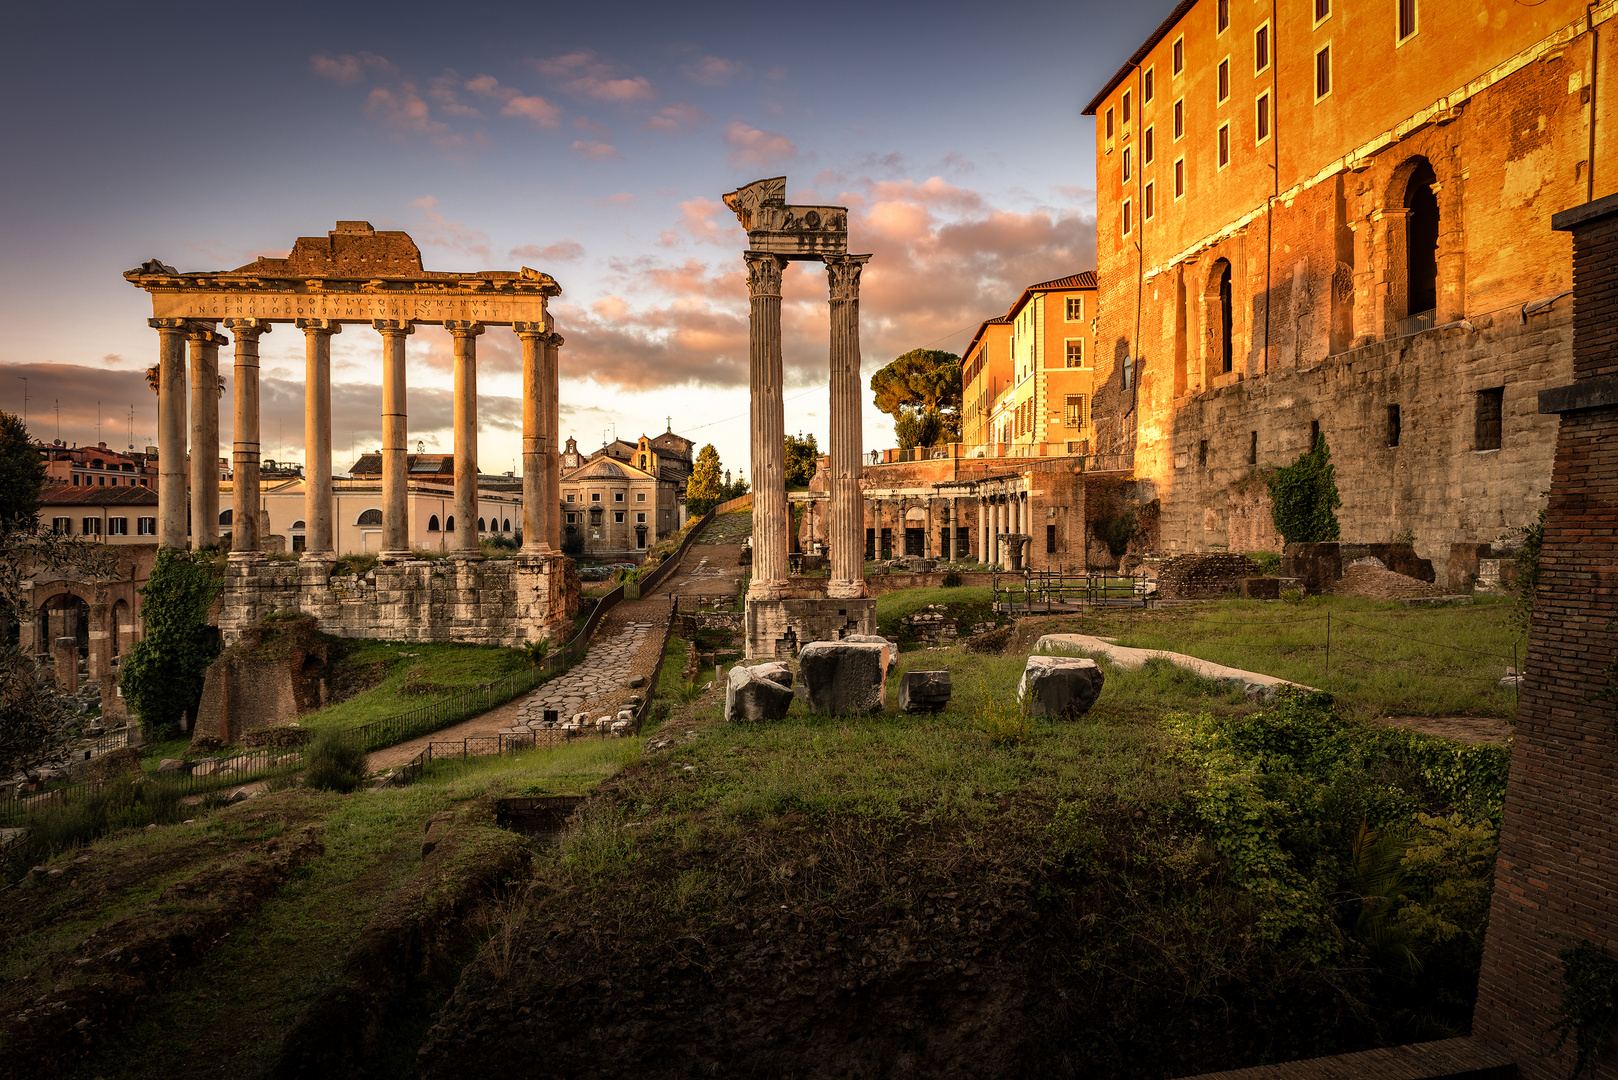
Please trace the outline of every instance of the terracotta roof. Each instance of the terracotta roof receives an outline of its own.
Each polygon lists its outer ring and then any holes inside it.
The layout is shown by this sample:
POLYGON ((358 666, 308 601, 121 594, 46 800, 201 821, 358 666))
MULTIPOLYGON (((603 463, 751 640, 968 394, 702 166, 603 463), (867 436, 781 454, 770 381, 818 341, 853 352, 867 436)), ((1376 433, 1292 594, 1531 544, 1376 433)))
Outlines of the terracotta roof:
POLYGON ((1080 273, 1032 285, 1027 288, 1025 292, 1049 290, 1080 288, 1097 288, 1097 282, 1095 271, 1086 271, 1080 273))
POLYGON ((1129 72, 1150 54, 1151 50, 1165 38, 1174 27, 1195 5, 1196 0, 1181 0, 1164 21, 1146 40, 1143 44, 1106 84, 1084 109, 1082 115, 1093 116, 1113 90, 1127 77, 1129 72))
POLYGON ((1006 316, 998 316, 983 322, 978 329, 962 354, 963 358, 971 355, 973 348, 983 336, 989 326, 1009 324, 1010 318, 1006 316))
MULTIPOLYGON (((439 475, 454 476, 453 454, 406 454, 407 474, 412 477, 419 478, 439 475)), ((360 456, 349 470, 349 475, 355 477, 374 477, 382 475, 381 453, 368 453, 360 456)))
POLYGON ((156 491, 148 487, 78 487, 67 485, 47 485, 41 489, 41 508, 68 506, 155 506, 159 503, 156 491))

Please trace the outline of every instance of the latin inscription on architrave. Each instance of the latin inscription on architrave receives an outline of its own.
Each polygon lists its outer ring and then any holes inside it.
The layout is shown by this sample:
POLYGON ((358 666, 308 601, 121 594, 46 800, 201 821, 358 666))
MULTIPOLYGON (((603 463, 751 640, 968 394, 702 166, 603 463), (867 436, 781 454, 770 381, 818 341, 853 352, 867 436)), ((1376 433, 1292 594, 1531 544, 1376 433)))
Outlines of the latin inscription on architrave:
POLYGON ((434 323, 452 319, 495 324, 544 320, 547 300, 540 294, 467 296, 402 293, 299 293, 153 292, 153 317, 210 320, 233 318, 256 318, 281 320, 322 319, 353 321, 392 320, 434 323))

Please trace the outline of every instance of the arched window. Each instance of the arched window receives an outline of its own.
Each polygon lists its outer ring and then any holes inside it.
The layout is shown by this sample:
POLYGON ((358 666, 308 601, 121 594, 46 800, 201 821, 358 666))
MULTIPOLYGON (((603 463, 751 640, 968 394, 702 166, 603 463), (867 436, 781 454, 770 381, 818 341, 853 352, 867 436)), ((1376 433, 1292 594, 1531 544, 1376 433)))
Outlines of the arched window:
POLYGON ((511 532, 512 528, 510 519, 503 519, 502 530, 504 532, 511 532))
POLYGON ((233 525, 233 509, 226 509, 219 515, 219 522, 220 526, 233 525))
POLYGON ((380 509, 375 508, 371 508, 362 512, 358 517, 356 521, 356 525, 361 526, 381 526, 383 523, 383 515, 380 509))
POLYGON ((480 517, 478 520, 478 530, 480 533, 486 531, 485 519, 480 517))
POLYGON ((438 515, 431 515, 428 522, 427 527, 427 532, 436 532, 440 531, 440 525, 438 515))
POLYGON ((1438 181, 1430 162, 1422 157, 1411 172, 1404 194, 1404 203, 1409 212, 1407 227, 1406 267, 1408 298, 1406 314, 1407 319, 1436 309, 1437 289, 1437 250, 1440 227, 1438 200, 1432 186, 1438 181))
POLYGON ((298 520, 293 522, 291 526, 290 525, 291 530, 304 530, 306 526, 304 520, 298 520))
POLYGON ((1228 260, 1220 257, 1210 268, 1204 300, 1206 335, 1206 370, 1210 376, 1232 372, 1234 361, 1232 326, 1234 313, 1232 268, 1228 260))
POLYGON ((453 515, 446 517, 444 532, 455 532, 455 520, 453 515))

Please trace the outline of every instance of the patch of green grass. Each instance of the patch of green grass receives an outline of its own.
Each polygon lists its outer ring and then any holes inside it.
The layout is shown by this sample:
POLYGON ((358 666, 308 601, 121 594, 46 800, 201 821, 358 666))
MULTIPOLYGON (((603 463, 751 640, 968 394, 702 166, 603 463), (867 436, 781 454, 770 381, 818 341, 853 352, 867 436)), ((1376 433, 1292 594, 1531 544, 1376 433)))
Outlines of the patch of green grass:
POLYGON ((1402 715, 1514 716, 1516 694, 1497 685, 1508 667, 1521 664, 1522 640, 1508 600, 1481 597, 1474 605, 1410 609, 1396 603, 1337 597, 1317 597, 1302 605, 1244 601, 1218 601, 1192 607, 1129 612, 1101 611, 1040 622, 1040 633, 1077 632, 1117 639, 1119 645, 1175 651, 1225 665, 1276 676, 1332 692, 1342 712, 1359 717, 1402 715))
POLYGON ((425 705, 451 698, 469 689, 531 667, 524 651, 496 646, 360 641, 342 663, 355 665, 386 664, 386 673, 377 685, 342 702, 299 718, 300 725, 319 731, 326 728, 351 729, 425 705))
POLYGON ((888 623, 921 610, 932 604, 949 604, 989 603, 993 600, 992 589, 985 587, 954 587, 950 588, 926 588, 906 589, 883 593, 876 598, 876 615, 879 623, 888 623))
POLYGON ((416 785, 439 788, 453 801, 484 796, 578 795, 587 793, 626 765, 639 760, 643 740, 639 738, 598 738, 594 736, 505 755, 437 759, 428 765, 416 785))

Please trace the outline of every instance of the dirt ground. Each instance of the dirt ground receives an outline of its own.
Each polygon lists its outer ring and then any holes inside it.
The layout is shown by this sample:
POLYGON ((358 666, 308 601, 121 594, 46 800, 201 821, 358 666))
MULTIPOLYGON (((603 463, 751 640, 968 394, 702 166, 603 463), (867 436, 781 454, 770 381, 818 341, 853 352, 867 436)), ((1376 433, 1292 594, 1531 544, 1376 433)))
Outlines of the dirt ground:
POLYGON ((1444 737, 1470 745, 1489 744, 1508 745, 1515 727, 1512 721, 1499 718, 1475 717, 1434 717, 1402 716, 1386 718, 1383 722, 1390 725, 1423 732, 1427 734, 1444 737))

